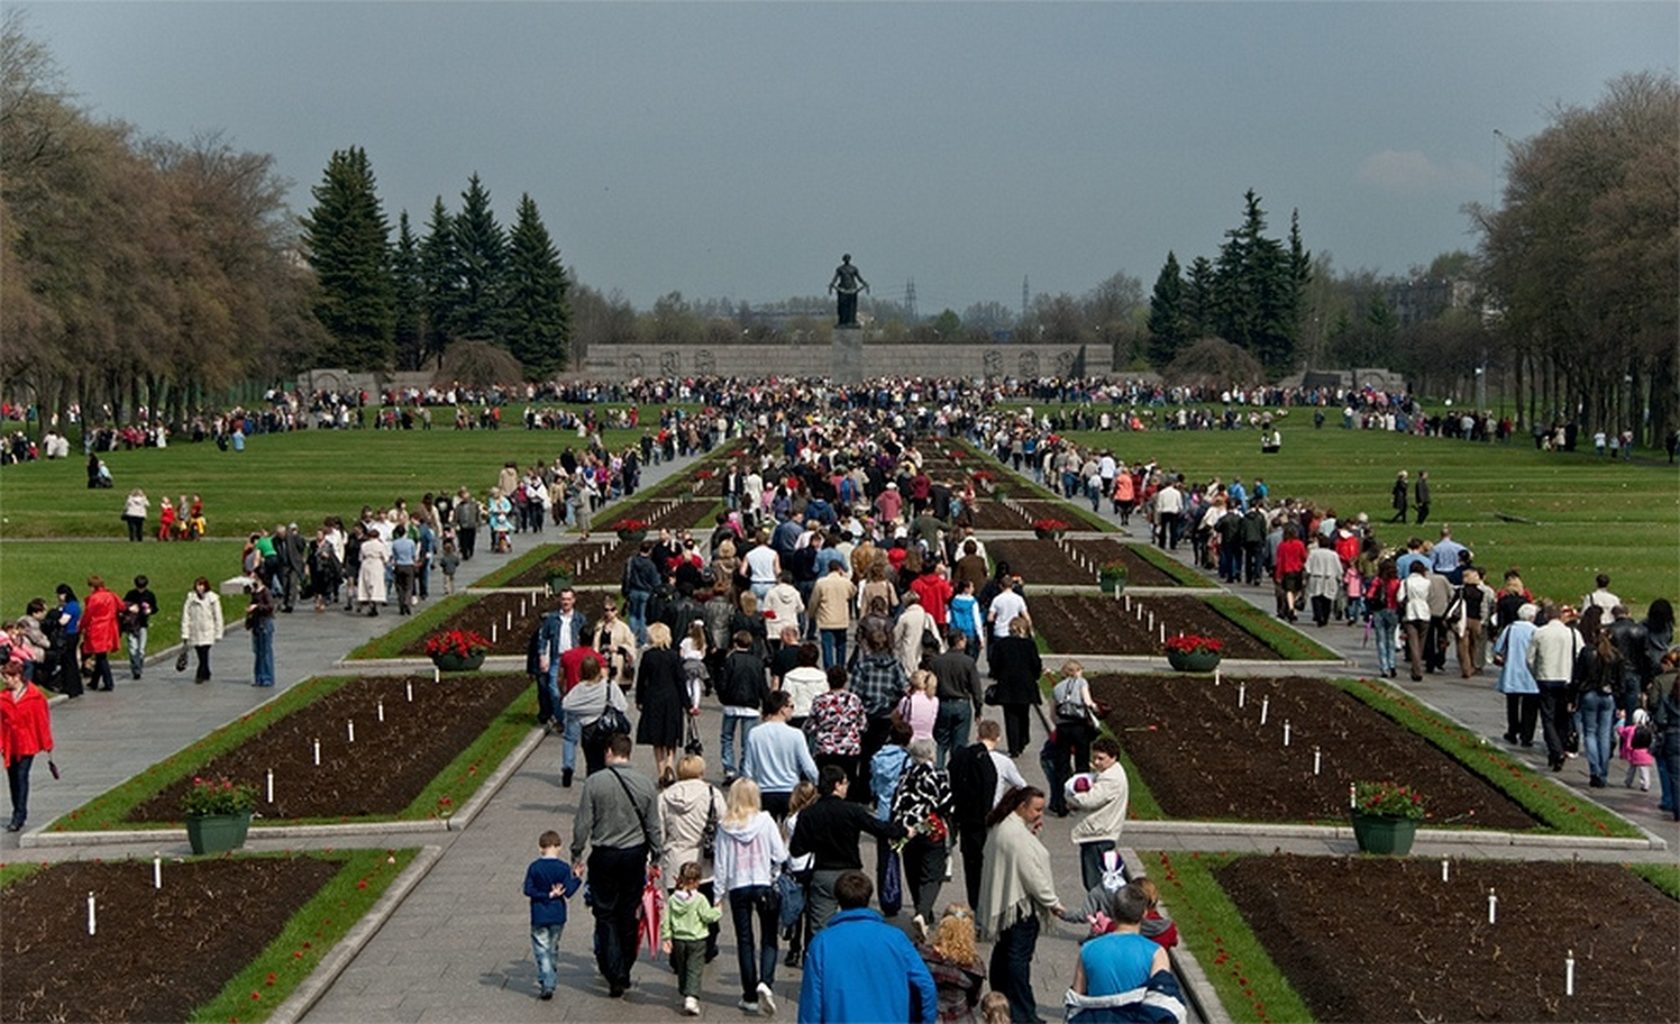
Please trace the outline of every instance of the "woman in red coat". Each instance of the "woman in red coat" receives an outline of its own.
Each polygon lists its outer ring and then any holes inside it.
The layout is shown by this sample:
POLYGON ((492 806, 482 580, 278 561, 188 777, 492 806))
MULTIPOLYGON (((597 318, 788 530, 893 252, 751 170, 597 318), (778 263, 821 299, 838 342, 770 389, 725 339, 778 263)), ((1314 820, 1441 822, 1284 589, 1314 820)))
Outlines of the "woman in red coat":
POLYGON ((16 662, 4 665, 4 689, 0 693, 0 759, 5 763, 13 812, 6 831, 19 832, 26 822, 30 772, 35 755, 53 750, 48 702, 39 688, 23 679, 21 668, 16 662))
POLYGON ((118 597, 106 588, 101 576, 90 576, 87 581, 90 592, 85 600, 82 623, 83 653, 95 659, 89 689, 111 691, 114 687, 109 655, 117 650, 120 644, 118 616, 122 606, 118 597))

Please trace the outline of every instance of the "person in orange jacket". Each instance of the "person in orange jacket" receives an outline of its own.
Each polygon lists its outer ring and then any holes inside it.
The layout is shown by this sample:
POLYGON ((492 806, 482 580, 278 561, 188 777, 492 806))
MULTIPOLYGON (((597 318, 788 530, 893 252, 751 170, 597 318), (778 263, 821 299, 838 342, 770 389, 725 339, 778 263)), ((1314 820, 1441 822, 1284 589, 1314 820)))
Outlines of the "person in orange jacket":
POLYGON ((115 689, 109 659, 110 654, 118 650, 121 642, 118 618, 122 605, 120 599, 106 587, 102 578, 96 575, 87 578, 89 593, 85 601, 81 626, 83 653, 95 659, 89 689, 110 691, 115 689))
POLYGON ((0 692, 0 761, 4 762, 8 778, 12 815, 6 829, 10 832, 20 831, 26 823, 30 773, 35 755, 43 752, 50 753, 53 749, 48 702, 40 689, 23 678, 21 666, 13 662, 5 665, 3 671, 4 688, 0 692))

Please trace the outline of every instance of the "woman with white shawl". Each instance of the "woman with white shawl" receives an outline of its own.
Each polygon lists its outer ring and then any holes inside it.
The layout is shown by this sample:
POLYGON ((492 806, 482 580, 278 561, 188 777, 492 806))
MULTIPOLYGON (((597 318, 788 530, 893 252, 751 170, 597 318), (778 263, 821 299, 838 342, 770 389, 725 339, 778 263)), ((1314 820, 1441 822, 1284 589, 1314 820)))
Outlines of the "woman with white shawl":
POLYGON ((1036 836, 1042 823, 1046 800, 1044 792, 1028 785, 1009 791, 987 819, 988 833, 985 845, 977 920, 982 935, 994 939, 989 970, 991 988, 1009 999, 1011 1021, 1039 1020, 1030 972, 1041 927, 1052 917, 1062 917, 1065 912, 1056 893, 1049 852, 1036 836))

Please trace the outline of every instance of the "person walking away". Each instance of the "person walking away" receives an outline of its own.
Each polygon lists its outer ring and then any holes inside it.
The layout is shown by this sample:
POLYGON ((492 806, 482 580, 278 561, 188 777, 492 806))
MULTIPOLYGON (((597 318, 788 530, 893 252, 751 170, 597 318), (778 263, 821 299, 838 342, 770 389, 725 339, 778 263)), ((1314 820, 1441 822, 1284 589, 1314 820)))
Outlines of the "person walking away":
MULTIPOLYGON (((665 839, 660 871, 669 892, 677 884, 681 865, 693 860, 700 868, 698 892, 709 903, 716 902, 713 869, 715 858, 708 840, 714 843, 719 823, 727 810, 723 795, 705 781, 706 763, 703 757, 689 753, 678 762, 675 782, 661 789, 657 804, 662 833, 665 839)), ((708 926, 705 959, 708 963, 718 955, 718 924, 714 921, 708 926)))
POLYGON ((1561 771, 1567 759, 1565 744, 1570 727, 1572 712, 1570 685, 1575 659, 1581 646, 1580 639, 1570 623, 1574 616, 1573 609, 1567 606, 1561 609, 1549 600, 1541 603, 1542 625, 1536 630, 1527 655, 1528 666, 1539 689, 1541 726, 1551 771, 1561 771))
POLYGON ((5 831, 20 832, 27 822, 30 775, 34 758, 42 753, 51 753, 54 749, 48 700, 35 684, 24 680, 21 665, 8 661, 2 668, 4 689, 0 693, 0 761, 4 762, 8 780, 11 815, 5 831))
POLYGON ((1086 814, 1072 829, 1071 838, 1079 850, 1082 882, 1088 891, 1102 882, 1104 871, 1104 854, 1116 849, 1126 817, 1129 800, 1129 783, 1120 759, 1120 746, 1112 736, 1101 736, 1092 743, 1090 759, 1092 771, 1076 775, 1066 783, 1064 799, 1071 808, 1086 814))
POLYGON ((1664 660, 1663 670, 1672 675, 1668 691, 1658 699, 1652 718, 1654 756, 1657 766, 1661 791, 1658 811, 1671 815, 1673 820, 1680 821, 1680 672, 1675 672, 1671 657, 1664 660))
POLYGON ((1495 594, 1483 581, 1480 570, 1468 566, 1463 572, 1458 597, 1460 613, 1456 621, 1457 652, 1462 678, 1468 679, 1479 673, 1487 659, 1487 639, 1484 623, 1494 608, 1495 594))
POLYGON ((273 647, 275 604, 270 590, 259 577, 248 582, 246 589, 250 596, 244 619, 246 628, 251 634, 254 661, 253 668, 253 687, 272 687, 275 683, 275 671, 273 647))
POLYGON ((1427 520, 1430 511, 1431 497, 1427 470, 1421 470, 1414 486, 1414 502, 1416 513, 1415 524, 1422 525, 1427 520))
POLYGON ((863 734, 867 726, 867 718, 861 699, 848 689, 849 678, 845 669, 837 666, 827 671, 828 691, 814 698, 803 731, 811 738, 813 758, 820 771, 831 765, 838 767, 848 779, 858 776, 863 734))
MULTIPOLYGON (((586 774, 591 776, 600 772, 607 764, 607 753, 612 735, 630 735, 626 714, 628 704, 623 690, 606 677, 601 660, 591 652, 580 661, 578 682, 565 693, 561 707, 564 716, 562 755, 562 787, 569 787, 572 781, 577 747, 581 746, 584 756, 586 774), (573 734, 578 737, 575 745, 570 741, 573 734)), ((568 656, 583 649, 574 648, 568 656)))
POLYGON ((1332 537, 1320 535, 1305 562, 1306 592, 1315 625, 1322 628, 1329 622, 1335 602, 1340 592, 1343 570, 1341 560, 1334 551, 1332 537))
POLYGON ((1062 678, 1051 691, 1056 717, 1054 764, 1058 767, 1053 777, 1048 779, 1051 790, 1049 802, 1051 812, 1060 818, 1068 813, 1064 795, 1067 766, 1071 759, 1073 773, 1089 772, 1092 741, 1100 728, 1095 701, 1090 692, 1089 684, 1083 675, 1083 667, 1078 661, 1070 659, 1064 663, 1061 670, 1062 678))
POLYGON ((933 733, 938 749, 936 764, 943 769, 952 751, 967 746, 972 725, 981 714, 983 693, 974 659, 969 652, 974 639, 960 629, 952 628, 947 635, 947 650, 930 660, 929 669, 936 681, 937 710, 933 733))
POLYGON ((818 783, 818 799, 802 811, 789 842, 789 854, 796 858, 811 855, 811 873, 806 909, 810 932, 816 933, 824 928, 835 913, 837 898, 834 886, 845 872, 861 872, 860 833, 867 832, 875 837, 879 845, 906 837, 905 829, 893 822, 880 820, 870 809, 848 799, 850 782, 845 772, 836 765, 828 765, 821 770, 818 783))
POLYGON ((95 575, 87 578, 89 592, 85 602, 81 628, 83 654, 93 658, 90 690, 110 692, 114 687, 109 658, 120 646, 119 616, 122 606, 116 595, 106 588, 102 577, 95 575))
POLYGON ((149 634, 149 618, 158 611, 157 596, 150 590, 148 577, 144 575, 134 576, 133 586, 122 598, 124 615, 122 619, 126 624, 127 645, 132 679, 138 680, 142 677, 149 634))
POLYGON ((740 733, 743 757, 747 740, 757 721, 769 690, 764 662, 753 650, 753 635, 745 630, 739 630, 732 636, 732 649, 725 660, 721 676, 717 682, 717 695, 723 711, 720 741, 726 783, 736 778, 738 768, 735 745, 736 733, 740 733))
POLYGON ((1539 608, 1531 603, 1524 603, 1517 609, 1515 619, 1501 628, 1494 650, 1494 661, 1500 670, 1495 689, 1506 696, 1507 730, 1502 739, 1509 744, 1531 747, 1540 704, 1538 686, 1529 666, 1529 654, 1536 629, 1534 622, 1539 608))
POLYGON ((196 655, 197 665, 194 682, 202 685, 211 678, 210 649, 224 635, 224 621, 220 597, 212 588, 207 577, 199 576, 183 602, 181 639, 184 646, 192 648, 196 655))
POLYGON ((1405 524, 1407 520, 1409 489, 1408 473, 1404 470, 1400 470, 1391 490, 1391 505, 1396 511, 1395 515, 1387 522, 1405 524))
POLYGON ((1571 702, 1577 709, 1580 721, 1580 744, 1589 769, 1589 788, 1606 788, 1610 760, 1613 753, 1616 692, 1621 676, 1620 655, 1601 621, 1605 613, 1600 606, 1590 606, 1581 621, 1580 637, 1582 646, 1573 663, 1571 681, 1571 702))
POLYGON ((678 977, 678 990, 684 1016, 700 1015, 698 999, 701 990, 704 964, 708 961, 708 935, 722 915, 722 910, 700 891, 702 870, 698 862, 689 859, 683 863, 675 875, 676 885, 668 899, 660 927, 662 947, 678 977))
POLYGON ((1042 826, 1045 803, 1045 793, 1029 785, 1010 792, 988 818, 989 834, 985 848, 980 900, 976 917, 982 936, 995 940, 988 971, 992 990, 1003 993, 1009 1001, 1011 1022, 1031 1024, 1039 1019, 1030 971, 1041 929, 1052 918, 1066 914, 1056 894, 1049 853, 1036 836, 1042 826))
POLYGON ((1299 527, 1292 523, 1285 526, 1282 539, 1274 555, 1274 573, 1282 594, 1282 608, 1280 616, 1290 622, 1297 621, 1297 610, 1304 583, 1304 576, 1308 554, 1299 527))
POLYGON ((799 1024, 873 1024, 886 1021, 931 1024, 938 1019, 938 992, 931 972, 903 932, 885 922, 869 905, 875 887, 861 871, 842 871, 834 882, 834 895, 840 909, 826 928, 814 936, 805 958, 798 1013, 799 1024))
POLYGON ((829 562, 827 573, 815 583, 807 613, 820 638, 824 669, 845 664, 847 632, 851 623, 851 611, 858 587, 846 575, 846 565, 842 559, 829 562))
POLYGON ((983 854, 987 833, 986 819, 1009 790, 1028 785, 1013 761, 997 748, 1002 736, 1001 726, 994 720, 982 720, 977 727, 978 742, 954 752, 948 764, 954 798, 953 813, 958 834, 968 906, 978 905, 983 863, 983 854))
POLYGON ((1400 602, 1412 682, 1423 680, 1426 656, 1425 646, 1430 632, 1430 584, 1427 564, 1422 559, 1412 561, 1400 589, 1400 602))
POLYGON ((359 575, 356 596, 371 618, 379 615, 379 606, 387 601, 386 568, 390 560, 390 547, 377 531, 368 531, 363 538, 359 551, 359 575))
POLYGON ((1398 641, 1401 582, 1398 577, 1395 560, 1386 557, 1378 565, 1375 576, 1367 592, 1366 601, 1370 616, 1379 674, 1392 679, 1397 673, 1395 653, 1398 641))
POLYGON ((142 489, 136 488, 127 496, 122 517, 127 527, 128 541, 133 542, 142 542, 144 535, 144 524, 149 508, 149 500, 142 489))
MULTIPOLYGON (((699 685, 685 682, 682 657, 670 647, 671 632, 663 622, 649 626, 650 646, 639 659, 635 689, 635 701, 638 713, 637 743, 653 748, 657 776, 664 779, 674 768, 674 759, 692 717, 698 713, 699 685)), ((617 685, 609 677, 609 685, 617 685)))
POLYGON ((415 597, 419 553, 418 546, 405 530, 399 530, 390 543, 390 552, 393 575, 393 584, 397 593, 400 616, 410 615, 415 597))
POLYGON ((909 759, 892 799, 891 819, 905 828, 910 837, 902 849, 904 887, 912 902, 914 911, 912 926, 917 942, 925 941, 940 889, 945 879, 948 856, 949 824, 954 818, 953 798, 949 773, 934 764, 936 748, 932 739, 914 739, 907 748, 909 759))
POLYGON ((459 490, 452 514, 456 534, 460 547, 460 558, 464 561, 472 559, 475 548, 476 537, 480 524, 480 510, 478 504, 464 485, 459 490))
POLYGON ((1038 681, 1043 673, 1042 659, 1031 636, 1030 621, 1023 617, 1016 617, 1010 624, 1007 637, 994 640, 988 655, 989 676, 995 681, 995 702, 1001 706, 1009 756, 1016 759, 1025 750, 1030 740, 1029 707, 1043 703, 1038 681))
POLYGON ((633 745, 629 735, 615 734, 608 740, 603 771, 592 773, 584 784, 574 824, 571 848, 573 873, 583 872, 585 848, 591 849, 587 868, 595 920, 594 945, 599 972, 608 984, 610 998, 621 998, 629 987, 638 947, 637 914, 644 882, 656 879, 664 845, 655 810, 655 786, 653 781, 629 766, 633 745))
POLYGON ((552 1000, 557 977, 555 963, 567 918, 566 900, 574 895, 582 881, 562 858, 562 839, 556 831, 548 830, 538 838, 540 856, 528 866, 522 889, 530 902, 531 943, 538 977, 539 999, 552 1000))
POLYGON ((774 883, 789 855, 772 815, 762 809, 759 786, 748 777, 736 779, 728 790, 726 814, 720 822, 717 839, 715 883, 719 907, 727 897, 736 936, 742 996, 737 1005, 745 1014, 775 1013, 774 972, 777 964, 780 899, 774 883), (756 943, 753 930, 755 917, 759 928, 756 943))
POLYGON ((1631 722, 1623 722, 1615 727, 1615 732, 1619 748, 1619 755, 1628 765, 1623 788, 1631 788, 1637 776, 1641 792, 1649 792, 1651 766, 1656 763, 1653 748, 1656 744, 1650 716, 1642 706, 1635 709, 1631 722))
POLYGON ((794 709, 791 696, 785 690, 774 690, 764 696, 762 721, 749 734, 744 744, 742 775, 758 785, 763 809, 777 822, 785 819, 793 790, 801 780, 816 783, 818 770, 811 756, 809 745, 803 734, 788 723, 794 709))
POLYGON ((891 732, 892 713, 908 686, 908 676, 891 650, 891 638, 885 630, 871 629, 864 631, 860 648, 861 653, 851 670, 849 687, 862 700, 867 720, 862 742, 858 782, 860 800, 869 799, 875 791, 870 782, 874 756, 885 744, 891 732))

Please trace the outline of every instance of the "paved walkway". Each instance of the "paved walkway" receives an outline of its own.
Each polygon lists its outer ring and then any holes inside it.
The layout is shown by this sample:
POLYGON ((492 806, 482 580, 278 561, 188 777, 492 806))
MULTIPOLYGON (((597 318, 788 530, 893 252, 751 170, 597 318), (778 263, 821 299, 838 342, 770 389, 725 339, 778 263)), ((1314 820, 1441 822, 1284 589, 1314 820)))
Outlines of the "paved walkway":
MULTIPOLYGON (((662 960, 638 964, 635 987, 624 1001, 609 1000, 592 964, 590 914, 578 899, 561 946, 559 995, 551 1004, 537 1001, 521 881, 539 832, 553 827, 569 838, 578 790, 559 787, 559 739, 547 737, 467 830, 424 837, 446 848, 440 861, 335 982, 309 1016, 316 1021, 452 1021, 659 1020, 676 1011, 675 981, 662 960)), ((164 664, 151 667, 140 684, 120 680, 115 694, 95 694, 54 708, 64 780, 36 779, 33 820, 37 825, 95 795, 273 695, 248 686, 250 655, 242 634, 231 633, 213 655, 219 679, 199 688, 164 664)), ((275 646, 284 686, 330 670, 346 651, 392 626, 394 619, 301 613, 281 617, 275 646)), ((1284 837, 1225 837, 1153 832, 1139 843, 1152 849, 1285 851, 1312 855, 1350 853, 1351 840, 1284 837)), ((1407 689, 1482 733, 1503 731, 1502 708, 1490 693, 1491 678, 1465 683, 1432 679, 1407 689)), ((1042 938, 1033 974, 1043 1016, 1054 1017, 1071 974, 1077 930, 1057 924, 1042 938)), ((731 930, 725 927, 723 955, 707 970, 703 1011, 707 1017, 737 1018, 738 979, 731 930)), ((1074 820, 1047 818, 1044 834, 1065 904, 1079 899, 1077 854, 1067 836, 1074 820)), ((1589 792, 1572 768, 1559 780, 1659 831, 1666 826, 1620 790, 1589 792)), ((1361 665, 1371 662, 1357 631, 1337 627, 1308 633, 1361 665)), ((1584 860, 1675 859, 1680 837, 1668 827, 1669 851, 1584 851, 1584 860)), ((1454 855, 1530 859, 1571 857, 1574 850, 1487 847, 1454 855)), ((148 849, 105 847, 30 850, 43 859, 144 854, 148 849)), ((774 983, 786 1016, 795 1012, 799 974, 782 968, 774 983)), ((417 837, 372 835, 336 841, 339 846, 415 845, 417 837)), ((507 557, 481 554, 460 579, 475 579, 506 563, 507 557)), ((717 709, 709 707, 701 719, 709 753, 717 751, 717 709)), ((248 845, 257 850, 326 844, 256 838, 248 845)), ((962 898, 962 871, 959 863, 939 902, 962 898)), ((1239 587, 1235 591, 1268 608, 1271 592, 1239 587)), ((656 483, 675 467, 670 464, 648 470, 647 483, 656 483)), ((1027 758, 1022 772, 1037 782, 1041 771, 1027 758)), ((651 757, 638 749, 637 766, 650 771, 651 757)), ((1421 855, 1441 852, 1420 842, 1421 855)))

